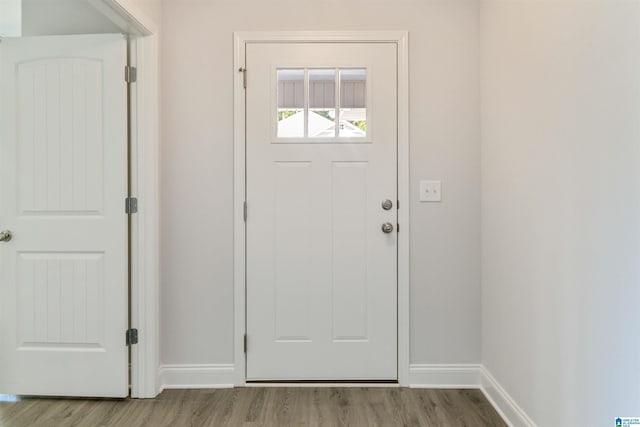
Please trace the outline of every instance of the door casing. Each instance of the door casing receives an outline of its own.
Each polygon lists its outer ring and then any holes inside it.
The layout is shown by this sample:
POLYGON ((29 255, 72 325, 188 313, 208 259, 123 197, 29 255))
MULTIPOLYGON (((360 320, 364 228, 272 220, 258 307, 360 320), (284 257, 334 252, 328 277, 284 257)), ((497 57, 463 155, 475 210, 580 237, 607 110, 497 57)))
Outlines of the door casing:
POLYGON ((131 88, 131 155, 129 160, 131 164, 131 196, 138 198, 141 204, 138 213, 134 214, 131 223, 131 290, 130 294, 131 314, 130 327, 139 329, 140 342, 131 347, 130 376, 131 398, 153 398, 160 393, 162 387, 159 370, 159 215, 158 161, 159 157, 158 61, 159 37, 159 26, 132 0, 86 0, 97 10, 116 25, 129 39, 130 65, 137 67, 138 80, 131 88))
POLYGON ((398 222, 399 226, 398 241, 398 380, 399 386, 409 386, 409 242, 410 234, 409 211, 409 125, 408 32, 400 31, 278 31, 274 32, 234 32, 234 234, 234 386, 244 386, 246 382, 246 359, 244 351, 244 337, 246 329, 246 229, 244 219, 244 206, 246 191, 246 103, 243 70, 245 69, 246 45, 250 43, 391 43, 397 44, 398 108, 398 146, 398 222))

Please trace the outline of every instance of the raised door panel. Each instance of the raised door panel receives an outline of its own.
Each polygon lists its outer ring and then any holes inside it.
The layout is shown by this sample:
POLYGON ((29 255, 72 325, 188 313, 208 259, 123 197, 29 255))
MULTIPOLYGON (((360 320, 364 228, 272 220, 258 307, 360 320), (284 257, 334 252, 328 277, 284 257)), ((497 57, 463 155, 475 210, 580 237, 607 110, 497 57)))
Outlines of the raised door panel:
POLYGON ((368 232, 367 228, 368 206, 367 199, 369 162, 332 162, 332 169, 332 322, 332 335, 334 341, 367 340, 368 314, 367 285, 368 259, 368 232))
POLYGON ((104 349, 105 308, 104 303, 104 253, 83 254, 67 253, 21 253, 18 262, 17 304, 19 316, 18 327, 18 349, 32 351, 76 348, 77 350, 104 349))
POLYGON ((67 215, 96 215, 102 213, 103 197, 103 152, 104 148, 102 62, 94 59, 69 58, 28 61, 16 66, 17 91, 18 151, 18 188, 19 212, 28 215, 62 214, 67 215))
MULTIPOLYGON (((274 170, 274 210, 275 216, 274 231, 275 235, 273 251, 275 259, 275 273, 273 278, 275 309, 275 341, 307 341, 311 339, 309 314, 310 308, 308 275, 311 270, 313 257, 312 230, 312 195, 309 189, 311 185, 313 168, 311 162, 274 162, 274 170)), ((265 284, 271 282, 266 279, 265 284)))

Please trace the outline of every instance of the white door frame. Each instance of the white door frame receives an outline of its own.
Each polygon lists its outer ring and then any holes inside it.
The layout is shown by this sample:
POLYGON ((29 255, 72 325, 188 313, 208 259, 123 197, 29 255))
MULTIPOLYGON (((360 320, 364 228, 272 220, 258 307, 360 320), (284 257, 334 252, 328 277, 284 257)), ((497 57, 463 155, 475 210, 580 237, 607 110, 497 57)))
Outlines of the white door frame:
POLYGON ((132 398, 152 398, 160 394, 159 361, 159 197, 158 191, 159 127, 158 113, 158 26, 144 14, 132 0, 86 0, 129 36, 129 64, 137 67, 137 82, 131 86, 131 155, 129 160, 131 164, 131 196, 139 198, 139 212, 133 215, 131 229, 131 293, 130 297, 131 311, 131 327, 139 330, 139 343, 131 347, 130 385, 132 398))
POLYGON ((398 221, 400 228, 398 235, 398 383, 404 387, 409 386, 409 243, 410 234, 409 213, 409 119, 408 32, 398 31, 276 31, 272 32, 234 32, 234 246, 234 360, 235 386, 244 386, 246 381, 246 359, 243 346, 246 327, 246 233, 244 218, 244 207, 246 184, 246 148, 245 133, 246 119, 244 81, 242 71, 245 67, 245 53, 247 43, 393 43, 397 44, 398 88, 398 137, 398 198, 399 202, 398 221))

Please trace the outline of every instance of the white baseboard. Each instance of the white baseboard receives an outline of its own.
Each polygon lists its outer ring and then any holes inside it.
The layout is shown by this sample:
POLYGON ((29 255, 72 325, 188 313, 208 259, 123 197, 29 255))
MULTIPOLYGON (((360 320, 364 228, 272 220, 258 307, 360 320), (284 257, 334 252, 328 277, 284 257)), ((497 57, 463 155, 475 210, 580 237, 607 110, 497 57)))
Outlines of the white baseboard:
POLYGON ((484 366, 479 364, 411 364, 409 371, 409 387, 414 388, 467 388, 480 389, 488 400, 508 425, 512 427, 537 427, 531 419, 517 404, 484 366))
POLYGON ((160 367, 160 378, 163 389, 186 389, 209 388, 232 388, 237 380, 237 376, 233 364, 189 364, 187 365, 164 365, 160 367))
MULTIPOLYGON (((488 400, 509 426, 516 427, 537 427, 530 418, 518 405, 485 367, 479 364, 411 364, 409 371, 409 388, 467 388, 480 389, 488 400)), ((163 389, 231 388, 239 381, 233 364, 192 364, 190 365, 164 365, 160 367, 160 378, 163 389)))
POLYGON ((536 427, 536 425, 525 412, 504 389, 483 365, 481 368, 481 383, 480 388, 484 395, 509 426, 514 427, 536 427))
POLYGON ((481 365, 477 364, 411 364, 409 370, 409 387, 414 388, 480 388, 480 373, 481 365))

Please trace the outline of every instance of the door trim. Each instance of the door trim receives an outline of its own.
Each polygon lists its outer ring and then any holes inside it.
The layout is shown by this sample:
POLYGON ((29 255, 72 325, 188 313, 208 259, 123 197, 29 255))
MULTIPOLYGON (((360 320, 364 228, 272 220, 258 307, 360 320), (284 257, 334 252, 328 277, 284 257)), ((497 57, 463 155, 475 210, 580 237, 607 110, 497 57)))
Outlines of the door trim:
POLYGON ((244 205, 246 190, 246 112, 244 82, 242 70, 245 66, 246 44, 251 43, 391 43, 397 44, 398 108, 398 132, 397 139, 398 161, 398 222, 401 228, 398 234, 398 381, 400 386, 409 386, 409 318, 409 260, 410 238, 409 205, 409 117, 408 32, 404 31, 271 31, 267 32, 234 32, 234 104, 233 108, 234 124, 234 323, 234 358, 235 386, 244 386, 246 382, 246 359, 244 351, 244 336, 246 329, 246 231, 244 219, 244 205))
POLYGON ((136 83, 132 85, 132 98, 131 171, 131 196, 138 198, 140 205, 138 213, 132 215, 131 228, 131 291, 130 295, 131 311, 130 328, 139 329, 140 339, 138 344, 131 346, 131 358, 130 385, 132 398, 153 398, 161 392, 161 384, 159 374, 159 277, 159 176, 158 161, 159 157, 158 62, 158 34, 154 35, 131 37, 129 43, 131 54, 131 64, 137 67, 138 78, 136 83))
POLYGON ((153 398, 161 392, 159 365, 159 203, 159 149, 158 64, 159 26, 131 0, 87 0, 91 5, 117 26, 127 35, 130 54, 130 65, 137 67, 138 80, 131 88, 131 155, 129 159, 131 166, 131 196, 139 198, 141 209, 131 218, 131 280, 130 297, 131 311, 130 328, 137 328, 141 334, 139 344, 131 346, 130 373, 130 394, 132 398, 153 398))

